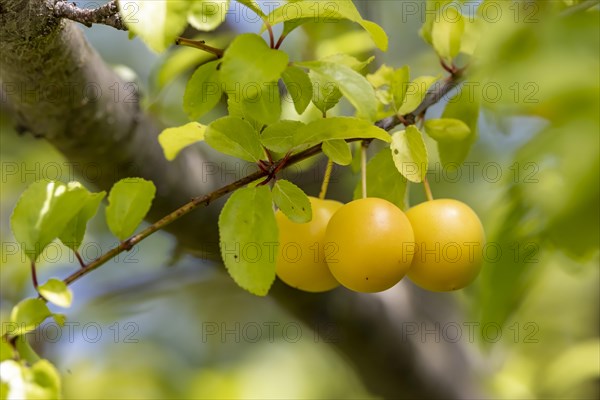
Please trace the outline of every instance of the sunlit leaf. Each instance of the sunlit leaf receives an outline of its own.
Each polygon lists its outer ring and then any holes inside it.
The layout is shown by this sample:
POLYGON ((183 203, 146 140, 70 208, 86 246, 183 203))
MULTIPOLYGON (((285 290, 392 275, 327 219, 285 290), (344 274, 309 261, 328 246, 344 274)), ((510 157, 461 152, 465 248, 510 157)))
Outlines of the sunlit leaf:
POLYGON ((193 27, 201 31, 212 31, 221 25, 224 21, 229 10, 230 0, 194 0, 189 10, 188 21, 193 27))
POLYGON ((312 217, 312 210, 309 198, 299 187, 286 180, 278 180, 275 184, 272 191, 273 200, 279 209, 292 221, 298 223, 306 223, 311 221, 312 217))
POLYGON ((288 55, 282 51, 271 49, 260 36, 253 34, 242 34, 237 36, 225 52, 220 71, 220 79, 226 86, 226 91, 230 98, 234 97, 236 102, 240 102, 243 108, 247 110, 253 117, 264 124, 274 123, 278 120, 281 112, 280 98, 277 83, 288 65, 288 55))
POLYGON ((56 305, 65 308, 69 308, 72 302, 73 296, 71 291, 68 287, 63 281, 53 278, 51 278, 46 282, 38 287, 38 290, 41 295, 50 302, 56 305))
POLYGON ((461 40, 464 30, 465 23, 462 14, 454 7, 446 7, 442 18, 436 19, 433 23, 431 34, 432 44, 439 57, 450 62, 459 53, 461 46, 461 40))
POLYGON ((220 62, 219 59, 202 65, 196 70, 188 82, 186 88, 183 99, 183 107, 188 116, 192 120, 196 120, 214 108, 218 103, 222 96, 222 91, 219 76, 218 66, 220 62))
POLYGON ((397 132, 392 135, 391 150, 394 163, 398 171, 407 179, 412 182, 418 183, 423 181, 427 172, 428 164, 427 150, 421 133, 413 124, 404 131, 397 132))
POLYGON ((106 196, 106 192, 104 191, 97 193, 93 193, 87 192, 88 196, 83 201, 83 206, 79 211, 65 226, 59 237, 62 243, 73 250, 77 251, 83 240, 87 228, 87 224, 90 219, 97 214, 101 201, 106 196))
POLYGON ((35 261, 47 245, 59 236, 69 222, 77 215, 84 205, 90 193, 84 188, 74 184, 66 185, 60 182, 43 180, 31 184, 22 194, 13 211, 11 218, 11 227, 16 240, 30 260, 35 261))
POLYGON ((266 15, 261 9, 257 2, 253 0, 235 0, 238 2, 244 5, 250 9, 262 18, 266 18, 266 15))
MULTIPOLYGON (((462 140, 444 141, 438 141, 438 151, 443 168, 455 168, 465 160, 473 144, 477 139, 479 111, 479 98, 476 92, 475 93, 464 90, 460 90, 455 96, 449 100, 442 117, 444 119, 450 119, 462 121, 469 129, 468 133, 462 140)), ((464 134, 464 127, 462 129, 464 134)))
POLYGON ((361 25, 371 36, 374 42, 380 50, 386 51, 388 46, 388 37, 384 30, 377 24, 363 19, 351 0, 335 0, 326 2, 320 1, 311 1, 306 0, 300 1, 290 2, 274 10, 267 16, 267 20, 272 26, 282 22, 287 22, 283 33, 288 34, 294 29, 304 23, 309 22, 329 22, 342 19, 347 19, 361 25))
POLYGON ((47 317, 51 316, 51 313, 46 304, 42 299, 36 298, 29 298, 24 300, 23 300, 13 307, 11 314, 11 323, 16 324, 15 328, 11 332, 12 335, 22 335, 37 328, 47 317))
POLYGON ((172 0, 155 0, 151 1, 135 0, 119 0, 119 5, 121 16, 130 33, 137 35, 148 47, 157 52, 161 52, 167 49, 184 30, 187 24, 188 11, 193 2, 172 0))
POLYGON ((220 246, 222 258, 229 273, 236 283, 241 287, 256 295, 265 296, 268 292, 275 278, 275 265, 278 242, 278 230, 272 206, 272 197, 270 189, 266 186, 237 189, 228 200, 222 210, 219 219, 220 246))
POLYGON ((230 116, 221 118, 213 122, 208 126, 205 136, 206 143, 216 150, 228 155, 252 162, 256 162, 264 158, 264 151, 261 145, 260 136, 249 123, 239 118, 230 116))
POLYGON ((374 90, 365 77, 346 65, 320 61, 310 61, 306 62, 296 63, 296 65, 308 68, 320 75, 323 79, 321 83, 322 84, 328 81, 335 84, 343 94, 357 110, 358 116, 373 121, 376 114, 376 99, 374 90))
POLYGON ((158 138, 160 144, 167 160, 171 161, 175 159, 181 150, 193 144, 204 140, 206 130, 206 126, 196 122, 192 122, 179 127, 169 128, 162 131, 158 138))
POLYGON ((399 107, 398 114, 401 115, 405 115, 415 110, 421 103, 425 97, 430 87, 437 81, 438 77, 424 76, 415 79, 407 85, 405 97, 401 107, 399 107))
POLYGON ((283 120, 271 125, 270 125, 264 130, 260 136, 260 140, 265 147, 270 150, 281 153, 284 153, 290 150, 294 145, 294 137, 299 129, 305 125, 301 122, 297 121, 283 120))
POLYGON ((303 70, 297 67, 292 66, 288 66, 281 76, 289 94, 294 103, 295 109, 298 114, 302 114, 306 109, 310 103, 313 97, 313 85, 307 73, 303 70))
POLYGON ((378 139, 387 142, 391 141, 390 135, 384 130, 375 126, 369 122, 361 119, 349 117, 334 117, 316 120, 302 127, 298 130, 294 140, 295 145, 314 145, 327 140, 338 139, 351 139, 355 138, 366 139, 378 139))
POLYGON ((337 164, 342 165, 349 165, 352 161, 352 154, 349 148, 348 143, 344 140, 338 139, 334 139, 323 142, 322 150, 327 157, 337 164))
POLYGON ((156 188, 152 182, 139 178, 124 178, 113 185, 108 198, 109 205, 106 208, 106 220, 109 228, 114 235, 120 240, 124 240, 134 232, 149 211, 156 192, 156 188))
POLYGON ((440 119, 435 119, 427 120, 424 125, 426 133, 435 140, 439 142, 444 142, 461 141, 465 139, 470 135, 471 131, 467 124, 460 120, 452 118, 442 118, 440 119))

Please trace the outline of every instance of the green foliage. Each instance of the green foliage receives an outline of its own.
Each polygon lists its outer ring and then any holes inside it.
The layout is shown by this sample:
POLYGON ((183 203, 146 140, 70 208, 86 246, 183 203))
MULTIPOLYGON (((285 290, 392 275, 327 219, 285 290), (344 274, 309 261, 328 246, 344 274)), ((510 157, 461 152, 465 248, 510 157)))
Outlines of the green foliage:
POLYGON ((253 34, 241 34, 235 38, 226 51, 222 61, 220 72, 220 79, 227 88, 230 98, 234 96, 236 102, 241 102, 242 109, 249 113, 253 118, 262 123, 267 124, 276 122, 279 118, 281 111, 280 97, 277 85, 278 80, 286 69, 288 64, 288 57, 286 53, 278 50, 270 49, 260 36, 253 34))
POLYGON ((430 137, 439 142, 455 142, 465 140, 470 135, 471 131, 468 125, 464 122, 458 119, 450 118, 441 118, 439 119, 435 119, 427 120, 424 125, 425 131, 430 137))
POLYGON ((50 302, 60 307, 67 308, 71 306, 73 295, 71 291, 63 281, 57 279, 51 278, 46 282, 38 287, 38 290, 41 295, 50 302))
POLYGON ((52 314, 43 300, 38 298, 30 298, 23 300, 13 307, 10 318, 11 323, 15 324, 15 328, 11 333, 16 336, 24 334, 35 329, 48 317, 52 315, 52 314))
POLYGON ((347 143, 343 140, 339 139, 334 139, 323 142, 322 151, 323 149, 324 154, 328 156, 335 163, 343 166, 348 165, 352 162, 352 154, 347 143))
POLYGON ((213 122, 208 126, 205 136, 206 143, 216 150, 228 155, 252 162, 256 162, 264 158, 264 151, 261 145, 259 134, 250 124, 241 118, 229 116, 221 118, 213 122))
MULTIPOLYGON (((374 90, 365 77, 360 74, 350 67, 346 65, 328 61, 309 61, 295 63, 295 65, 307 68, 318 78, 312 84, 319 87, 319 92, 314 92, 314 96, 325 94, 324 98, 317 97, 315 104, 321 111, 325 112, 334 105, 331 98, 336 99, 335 91, 330 94, 322 93, 320 86, 323 85, 327 86, 334 83, 337 88, 350 102, 356 109, 359 117, 370 121, 374 121, 376 114, 376 100, 374 90)), ((335 90, 331 88, 327 91, 335 90)))
POLYGON ((15 345, 15 349, 17 350, 19 358, 25 360, 30 364, 34 364, 41 359, 39 356, 31 346, 28 340, 26 335, 21 335, 16 338, 15 345))
POLYGON ((43 180, 31 184, 23 193, 13 211, 11 218, 11 227, 15 238, 31 261, 34 262, 46 246, 59 236, 67 225, 79 224, 77 215, 92 195, 80 185, 74 183, 67 185, 60 182, 43 180))
MULTIPOLYGON (((372 197, 381 198, 387 200, 396 205, 404 211, 407 207, 406 197, 407 193, 408 181, 399 172, 394 163, 390 149, 386 147, 377 153, 367 164, 367 196, 372 197)), ((355 188, 353 198, 358 199, 362 197, 361 182, 358 182, 355 188)))
POLYGON ((317 1, 302 0, 295 1, 291 4, 287 4, 275 9, 272 13, 267 16, 267 20, 271 25, 275 25, 285 21, 284 34, 286 35, 299 26, 307 22, 332 22, 337 20, 346 19, 358 23, 370 34, 372 39, 379 49, 386 51, 388 46, 388 37, 384 30, 377 24, 363 19, 351 0, 335 0, 327 2, 317 1))
POLYGON ((30 366, 23 361, 5 360, 0 365, 3 374, 3 383, 8 383, 8 388, 11 398, 28 399, 56 399, 61 397, 61 386, 60 375, 54 366, 47 360, 42 359, 30 366), (4 381, 5 377, 9 378, 8 382, 4 381))
POLYGON ((129 0, 119 0, 119 4, 122 18, 129 30, 130 34, 134 34, 140 37, 148 47, 157 52, 161 52, 168 48, 183 31, 187 23, 188 13, 190 6, 193 2, 177 1, 151 1, 129 0))
POLYGON ((150 209, 152 201, 156 192, 156 188, 152 182, 139 178, 125 178, 114 184, 109 194, 108 200, 109 204, 106 208, 106 219, 108 226, 113 234, 120 240, 124 240, 130 236, 136 229, 142 221, 150 209))
POLYGON ((375 126, 367 121, 361 119, 349 117, 332 117, 334 118, 319 119, 299 128, 294 139, 294 146, 304 145, 311 146, 328 140, 337 139, 351 139, 355 138, 366 139, 378 139, 387 142, 391 141, 389 134, 384 130, 375 126))
POLYGON ((391 151, 394 163, 398 171, 407 179, 412 182, 418 183, 422 182, 426 175, 428 167, 428 159, 427 150, 421 132, 414 126, 412 125, 407 127, 404 131, 397 132, 392 135, 391 147, 391 151))
POLYGON ((277 207, 292 221, 296 223, 306 223, 311 221, 312 217, 312 208, 308 196, 297 186, 286 180, 280 179, 275 184, 272 191, 273 200, 277 207))
MULTIPOLYGON (((438 77, 425 76, 414 79, 409 85, 406 90, 404 100, 402 106, 398 106, 397 114, 401 115, 405 115, 414 111, 422 102, 431 86, 438 80, 438 77)), ((394 104, 397 104, 396 100, 394 104)), ((402 78, 404 78, 403 74, 402 78)))
POLYGON ((300 68, 293 66, 288 66, 284 72, 283 72, 281 77, 294 103, 295 109, 298 114, 302 114, 306 109, 312 100, 313 98, 313 85, 307 73, 300 68))
POLYGON ((189 8, 188 19, 189 24, 201 31, 212 31, 221 25, 224 21, 230 5, 230 0, 194 0, 189 8))
POLYGON ((214 108, 218 103, 222 96, 222 90, 219 76, 221 72, 217 69, 220 63, 219 59, 202 65, 196 70, 188 82, 183 99, 183 108, 191 120, 196 120, 214 108))
POLYGON ((447 62, 451 62, 454 57, 456 57, 461 49, 461 40, 465 27, 465 22, 463 17, 459 11, 454 7, 447 7, 443 16, 433 21, 431 32, 431 38, 432 44, 439 57, 447 62))
MULTIPOLYGON (((448 101, 442 117, 445 120, 449 119, 461 121, 469 130, 463 139, 457 140, 465 131, 464 127, 457 128, 462 134, 451 133, 447 126, 446 131, 441 134, 445 135, 443 140, 434 138, 438 141, 438 150, 441 162, 443 167, 451 169, 456 168, 463 163, 468 155, 471 148, 477 139, 478 135, 478 121, 480 108, 479 103, 479 95, 475 92, 468 93, 467 91, 459 90, 457 94, 448 101), (450 136, 454 137, 451 141, 445 139, 450 136)), ((462 125, 455 123, 457 125, 462 125)))
MULTIPOLYGON (((88 221, 97 214, 101 202, 106 195, 105 191, 97 193, 91 193, 86 190, 87 196, 83 201, 83 206, 79 211, 66 225, 61 233, 58 237, 64 245, 70 248, 74 251, 77 251, 81 245, 86 231, 88 221)), ((81 186, 82 189, 86 189, 81 186)))
POLYGON ((166 159, 170 161, 174 160, 181 150, 193 144, 204 140, 206 130, 206 126, 203 125, 196 122, 192 122, 182 126, 173 128, 168 128, 162 131, 158 138, 160 144, 163 149, 166 159))
POLYGON ((281 120, 265 128, 265 129, 260 136, 260 140, 264 147, 275 152, 284 153, 291 150, 294 147, 296 132, 305 125, 301 122, 297 121, 281 120))
POLYGON ((226 203, 221 212, 219 219, 220 244, 222 258, 229 273, 238 285, 251 293, 260 296, 266 295, 275 278, 275 265, 278 243, 278 230, 272 206, 272 196, 268 186, 262 186, 239 189, 233 193, 226 203))

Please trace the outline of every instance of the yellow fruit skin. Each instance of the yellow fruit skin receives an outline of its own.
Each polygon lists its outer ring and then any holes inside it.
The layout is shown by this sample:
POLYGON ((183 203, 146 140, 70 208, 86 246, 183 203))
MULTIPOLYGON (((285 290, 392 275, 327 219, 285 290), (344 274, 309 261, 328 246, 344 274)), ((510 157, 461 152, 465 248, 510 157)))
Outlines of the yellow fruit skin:
POLYGON ((377 198, 367 198, 353 201, 345 205, 336 212, 329 222, 325 236, 325 243, 333 243, 337 251, 327 260, 331 273, 343 286, 358 292, 378 292, 388 289, 396 284, 405 275, 411 264, 414 244, 414 237, 411 225, 405 214, 395 205, 385 200, 377 198))
POLYGON ((479 274, 483 261, 483 247, 485 243, 485 234, 481 223, 475 212, 468 206, 462 202, 450 199, 438 199, 422 203, 408 210, 406 214, 412 225, 414 231, 416 246, 411 268, 408 274, 409 279, 422 288, 432 291, 450 291, 463 288, 472 282, 479 274))
POLYGON ((325 260, 325 256, 330 251, 325 248, 323 239, 328 222, 332 216, 343 204, 339 202, 330 200, 323 200, 309 196, 313 214, 311 222, 301 224, 295 223, 288 219, 279 209, 275 215, 279 230, 279 245, 276 269, 277 276, 288 285, 298 289, 310 292, 325 292, 340 285, 331 274, 325 260))

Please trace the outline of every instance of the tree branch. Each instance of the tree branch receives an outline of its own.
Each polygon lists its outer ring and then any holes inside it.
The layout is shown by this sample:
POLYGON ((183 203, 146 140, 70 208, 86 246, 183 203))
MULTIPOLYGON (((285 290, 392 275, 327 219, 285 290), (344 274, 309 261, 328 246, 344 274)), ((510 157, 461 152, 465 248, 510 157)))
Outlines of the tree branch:
POLYGON ((47 4, 53 12, 55 17, 60 18, 65 18, 82 24, 90 28, 94 24, 101 24, 110 26, 117 29, 126 31, 127 29, 119 13, 119 9, 117 1, 113 0, 95 9, 83 9, 78 7, 73 3, 61 0, 54 3, 50 2, 47 4))

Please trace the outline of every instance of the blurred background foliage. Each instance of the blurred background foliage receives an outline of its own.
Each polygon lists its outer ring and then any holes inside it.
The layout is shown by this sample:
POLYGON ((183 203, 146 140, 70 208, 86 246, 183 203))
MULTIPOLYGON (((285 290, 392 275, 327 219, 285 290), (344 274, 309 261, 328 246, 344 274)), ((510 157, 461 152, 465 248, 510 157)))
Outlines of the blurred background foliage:
MULTIPOLYGON (((490 14, 480 28, 480 43, 467 74, 467 82, 478 83, 484 101, 479 123, 480 136, 463 167, 456 171, 443 169, 436 158, 435 142, 428 141, 431 164, 429 175, 435 197, 454 197, 472 206, 482 218, 491 246, 482 275, 471 287, 456 293, 426 295, 443 296, 459 305, 455 323, 463 329, 459 344, 466 346, 477 370, 472 375, 483 396, 497 398, 598 398, 600 385, 599 298, 598 294, 600 78, 598 7, 570 14, 564 9, 581 1, 496 1, 483 1, 490 14), (471 341, 467 326, 475 326, 478 332, 471 341)), ((34 347, 61 370, 66 398, 370 398, 354 367, 310 326, 300 323, 268 298, 256 298, 239 289, 216 264, 187 256, 170 267, 174 242, 168 234, 158 233, 131 252, 75 284, 75 307, 67 312, 72 328, 57 335, 52 325, 29 337, 34 347)), ((377 62, 395 66, 410 65, 413 76, 441 74, 437 56, 417 34, 423 22, 424 1, 362 1, 357 3, 364 17, 380 23, 391 38, 388 53, 376 52, 367 36, 350 23, 309 24, 293 33, 283 45, 293 59, 311 59, 342 51, 364 58, 374 52, 377 62)), ((1 278, 1 321, 6 321, 12 305, 32 292, 26 260, 13 246, 8 220, 18 195, 37 178, 82 179, 73 175, 66 160, 44 141, 17 135, 6 111, 2 109, 1 278)), ((127 34, 98 25, 84 31, 105 60, 126 74, 135 74, 143 95, 143 107, 170 126, 187 122, 180 103, 186 83, 195 66, 207 60, 205 53, 185 48, 174 49, 165 56, 152 55, 138 40, 127 41, 127 34)), ((38 270, 42 278, 62 276, 78 267, 70 254, 58 244, 47 249, 38 270)), ((82 255, 90 260, 113 245, 101 214, 92 221, 82 255)), ((242 20, 198 37, 221 48, 239 31, 257 31, 260 25, 242 20)), ((348 201, 358 177, 347 172, 334 175, 331 197, 348 201)), ((410 204, 423 201, 422 187, 411 188, 410 204)), ((431 107, 427 118, 440 117, 444 104, 431 107)), ((202 120, 208 122, 226 111, 224 104, 202 120)), ((317 195, 319 181, 306 185, 310 195, 317 195)), ((423 348, 434 345, 430 335, 417 344, 423 348)), ((284 114, 291 118, 294 113, 291 103, 284 106, 284 114)), ((473 15, 475 2, 466 2, 466 14, 473 15)), ((401 282, 393 291, 406 291, 410 282, 401 282)), ((453 346, 452 340, 442 333, 442 345, 453 346)), ((336 112, 349 111, 343 103, 336 112)))

